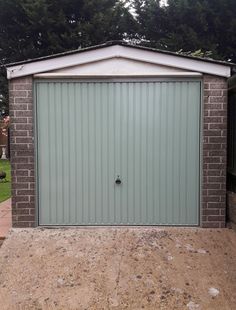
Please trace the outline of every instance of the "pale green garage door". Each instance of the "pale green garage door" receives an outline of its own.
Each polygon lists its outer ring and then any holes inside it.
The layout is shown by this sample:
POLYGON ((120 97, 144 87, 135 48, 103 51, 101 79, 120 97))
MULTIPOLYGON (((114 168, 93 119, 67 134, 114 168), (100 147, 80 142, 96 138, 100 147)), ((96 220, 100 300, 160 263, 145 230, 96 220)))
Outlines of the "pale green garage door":
POLYGON ((153 225, 157 224, 172 225, 198 225, 199 217, 199 165, 200 107, 201 85, 200 81, 167 81, 149 82, 101 82, 41 81, 35 82, 37 133, 37 169, 38 209, 39 225, 153 225))

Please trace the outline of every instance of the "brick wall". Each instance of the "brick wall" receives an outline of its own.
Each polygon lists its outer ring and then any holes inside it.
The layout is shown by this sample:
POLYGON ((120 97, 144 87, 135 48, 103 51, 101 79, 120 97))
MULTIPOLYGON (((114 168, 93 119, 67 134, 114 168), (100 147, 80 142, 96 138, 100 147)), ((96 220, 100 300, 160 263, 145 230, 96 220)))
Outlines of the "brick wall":
MULTIPOLYGON (((203 165, 201 223, 202 227, 225 227, 226 198, 226 168, 227 116, 227 84, 226 79, 207 75, 204 78, 204 104, 203 111, 204 115, 203 134, 203 165)), ((10 95, 11 135, 12 186, 13 222, 13 227, 31 227, 35 226, 35 200, 34 157, 33 130, 33 110, 32 87, 32 77, 13 79, 9 85, 10 95)))
POLYGON ((231 224, 231 225, 235 230, 236 228, 236 193, 232 192, 228 192, 227 195, 227 214, 228 220, 231 224))
POLYGON ((12 175, 12 217, 13 227, 31 227, 35 226, 35 193, 34 164, 33 124, 33 110, 32 87, 32 77, 27 77, 25 78, 20 78, 12 80, 9 84, 9 94, 11 125, 11 142, 11 153, 12 175))
POLYGON ((202 218, 201 227, 225 227, 226 199, 226 188, 227 150, 227 80, 223 78, 206 75, 204 77, 204 107, 203 152, 203 177, 202 200, 202 218))

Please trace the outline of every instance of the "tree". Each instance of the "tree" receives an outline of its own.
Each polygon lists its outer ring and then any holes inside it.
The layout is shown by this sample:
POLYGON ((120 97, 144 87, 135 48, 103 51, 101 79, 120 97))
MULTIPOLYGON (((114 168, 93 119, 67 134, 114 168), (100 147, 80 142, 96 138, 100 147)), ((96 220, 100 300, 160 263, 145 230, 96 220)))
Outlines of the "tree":
POLYGON ((5 75, 5 70, 4 68, 0 68, 0 118, 1 120, 1 115, 6 113, 7 115, 8 113, 8 84, 5 75))
MULTIPOLYGON (((106 41, 135 36, 135 21, 132 15, 126 7, 124 3, 117 0, 0 0, 0 60, 1 64, 23 60, 79 48, 101 43, 106 41)), ((7 105, 6 92, 6 79, 1 69, 0 76, 0 94, 2 97, 1 107, 7 105)))
POLYGON ((161 7, 158 0, 137 0, 132 3, 136 11, 136 18, 139 25, 139 35, 143 42, 149 45, 159 47, 173 51, 183 50, 184 51, 194 51, 199 50, 212 52, 212 56, 219 59, 236 61, 236 9, 235 0, 169 0, 167 7, 161 7))
POLYGON ((96 44, 115 39, 122 39, 127 32, 131 37, 134 32, 135 24, 134 19, 122 2, 115 0, 14 0, 0 0, 0 59, 10 61, 22 60, 31 57, 41 56, 63 51, 96 44))
POLYGON ((166 27, 166 22, 167 22, 165 14, 165 10, 160 4, 161 0, 134 0, 130 3, 135 13, 137 23, 138 31, 138 36, 140 40, 140 43, 149 46, 154 47, 161 48, 165 49, 166 48, 162 39, 168 35, 166 27))
MULTIPOLYGON (((130 40, 135 39, 137 43, 158 48, 187 53, 195 52, 195 54, 208 55, 210 50, 212 57, 236 62, 236 9, 235 0, 168 0, 168 6, 161 6, 159 0, 26 0, 0 0, 0 63, 3 64, 56 53, 102 43, 110 40, 123 39, 130 40)), ((0 71, 0 107, 7 108, 7 83, 3 67, 0 71)))

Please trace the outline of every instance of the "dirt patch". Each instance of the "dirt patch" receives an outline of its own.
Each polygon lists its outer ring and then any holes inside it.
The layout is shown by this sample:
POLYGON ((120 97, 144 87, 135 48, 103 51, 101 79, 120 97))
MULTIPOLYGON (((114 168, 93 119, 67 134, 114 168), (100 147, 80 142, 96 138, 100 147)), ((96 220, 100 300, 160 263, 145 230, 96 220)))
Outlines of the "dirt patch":
POLYGON ((124 228, 93 228, 89 229, 24 229, 12 230, 10 234, 0 249, 0 291, 1 309, 94 309, 182 309, 198 310, 209 309, 220 310, 235 309, 236 299, 236 233, 232 230, 224 229, 220 230, 196 229, 124 228))

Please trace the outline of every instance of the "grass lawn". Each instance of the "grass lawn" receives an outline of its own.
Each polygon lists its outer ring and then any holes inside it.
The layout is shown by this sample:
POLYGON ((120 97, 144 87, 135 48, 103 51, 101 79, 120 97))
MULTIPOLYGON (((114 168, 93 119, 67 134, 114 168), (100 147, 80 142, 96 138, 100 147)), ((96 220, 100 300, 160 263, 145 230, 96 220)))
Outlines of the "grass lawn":
POLYGON ((1 202, 11 197, 11 175, 10 162, 7 160, 1 160, 0 158, 0 171, 5 171, 7 175, 6 178, 6 182, 4 181, 0 181, 0 202, 1 202))

